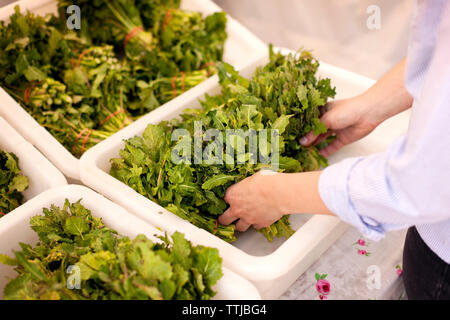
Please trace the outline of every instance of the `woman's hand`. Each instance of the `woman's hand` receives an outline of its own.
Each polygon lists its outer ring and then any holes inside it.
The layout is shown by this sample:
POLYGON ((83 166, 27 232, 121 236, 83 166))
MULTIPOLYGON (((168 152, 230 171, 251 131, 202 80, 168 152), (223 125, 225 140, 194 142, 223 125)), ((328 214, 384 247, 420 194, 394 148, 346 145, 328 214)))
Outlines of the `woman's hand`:
POLYGON ((227 191, 224 199, 230 206, 223 215, 219 217, 219 222, 225 226, 237 220, 236 227, 238 231, 246 231, 250 226, 259 229, 270 226, 284 215, 289 214, 301 213, 332 214, 322 201, 319 194, 318 187, 319 179, 321 172, 317 171, 301 173, 276 173, 264 170, 230 187, 227 191))
POLYGON ((279 203, 279 198, 274 191, 277 187, 278 181, 276 177, 283 174, 267 175, 265 171, 261 171, 250 177, 245 179, 229 188, 226 193, 224 199, 230 206, 218 220, 223 225, 228 225, 239 219, 236 225, 236 229, 243 232, 247 230, 252 225, 257 229, 263 228, 269 226, 281 218, 285 213, 279 203))
POLYGON ((329 128, 327 133, 319 136, 315 135, 311 132, 304 137, 300 139, 300 143, 305 146, 316 144, 333 134, 337 134, 337 139, 328 146, 321 150, 321 154, 326 157, 334 153, 344 146, 360 139, 364 137, 374 130, 383 121, 411 107, 413 99, 404 86, 404 82, 406 63, 406 59, 404 59, 386 74, 377 82, 364 93, 353 98, 334 101, 327 104, 324 109, 324 113, 320 120, 329 128))
POLYGON ((344 146, 363 138, 375 129, 380 122, 380 119, 373 115, 367 108, 370 104, 365 101, 363 96, 356 96, 358 97, 343 100, 339 100, 328 103, 325 107, 325 112, 320 120, 327 126, 328 130, 327 134, 315 135, 312 131, 304 137, 300 139, 300 143, 305 146, 319 143, 329 136, 334 134, 338 137, 329 145, 321 150, 321 154, 326 157, 334 153, 344 146))

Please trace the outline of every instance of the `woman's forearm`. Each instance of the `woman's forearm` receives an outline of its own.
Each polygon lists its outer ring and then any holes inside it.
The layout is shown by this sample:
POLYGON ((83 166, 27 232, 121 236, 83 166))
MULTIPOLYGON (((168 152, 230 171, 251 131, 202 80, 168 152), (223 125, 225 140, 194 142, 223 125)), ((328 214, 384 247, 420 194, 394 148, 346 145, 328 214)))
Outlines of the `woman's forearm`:
POLYGON ((375 119, 375 122, 380 123, 389 118, 411 107, 413 102, 413 98, 406 89, 405 84, 406 58, 405 58, 387 73, 362 95, 363 100, 367 102, 367 111, 372 119, 375 119))
POLYGON ((314 171, 312 172, 281 174, 273 175, 273 181, 275 185, 273 189, 279 202, 278 204, 284 214, 308 213, 315 214, 321 214, 334 215, 325 205, 320 196, 318 187, 321 171, 314 171))
POLYGON ((269 226, 286 214, 307 213, 332 215, 332 212, 326 207, 319 194, 318 184, 321 171, 301 173, 286 173, 268 174, 264 170, 234 185, 228 189, 225 195, 225 201, 231 205, 222 216, 218 219, 221 224, 227 225, 239 219, 236 228, 241 231, 244 231, 251 225, 258 229, 269 226))

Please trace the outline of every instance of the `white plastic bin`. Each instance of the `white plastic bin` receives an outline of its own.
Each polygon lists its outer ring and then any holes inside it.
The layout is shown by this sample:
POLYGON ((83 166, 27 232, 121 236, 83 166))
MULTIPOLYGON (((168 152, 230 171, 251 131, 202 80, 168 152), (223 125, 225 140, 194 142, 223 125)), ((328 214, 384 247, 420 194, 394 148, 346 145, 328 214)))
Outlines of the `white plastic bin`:
MULTIPOLYGON (((191 95, 182 102, 172 101, 131 125, 115 136, 89 150, 81 159, 81 175, 83 183, 116 202, 144 220, 169 232, 178 230, 186 234, 193 242, 218 247, 226 266, 254 283, 264 299, 278 298, 346 229, 346 225, 336 218, 328 216, 292 215, 290 219, 292 226, 297 232, 287 240, 275 239, 271 244, 258 232, 251 230, 239 235, 237 241, 230 244, 176 216, 109 175, 110 159, 119 156, 119 150, 125 146, 123 140, 141 134, 149 123, 155 124, 175 117, 186 108, 200 107, 196 97, 191 95)), ((344 157, 368 154, 384 150, 391 141, 406 130, 408 115, 402 114, 385 123, 364 139, 343 149, 329 160, 333 163, 344 157)), ((337 90, 337 98, 345 98, 361 93, 372 85, 374 81, 336 67, 322 63, 320 69, 320 76, 330 77, 337 90)), ((202 93, 198 87, 198 98, 203 98, 205 93, 214 94, 220 92, 220 85, 211 83, 202 93)), ((248 76, 252 74, 256 66, 266 64, 268 57, 244 69, 241 74, 248 76)))
MULTIPOLYGON (((53 204, 62 207, 66 198, 72 202, 82 199, 82 204, 91 211, 94 216, 100 217, 107 226, 118 231, 120 234, 133 238, 140 234, 144 234, 154 241, 160 241, 153 235, 163 235, 162 232, 129 213, 124 209, 86 187, 74 185, 67 185, 62 187, 51 189, 39 195, 0 220, 0 253, 12 256, 12 250, 20 250, 19 242, 27 243, 33 245, 37 243, 39 236, 29 227, 29 221, 31 217, 42 213, 42 208, 48 208, 53 204)), ((248 281, 226 268, 222 268, 223 276, 213 288, 217 293, 214 299, 233 300, 259 300, 260 296, 256 288, 248 281)), ((0 264, 0 298, 3 298, 3 290, 10 278, 14 278, 17 274, 12 267, 0 264)))
POLYGON ((8 152, 13 152, 19 159, 19 166, 23 173, 29 180, 29 187, 23 192, 24 196, 24 202, 43 192, 51 188, 67 184, 65 177, 41 154, 34 148, 32 144, 28 142, 3 119, 0 116, 0 150, 8 152))
MULTIPOLYGON (((69 180, 69 182, 80 182, 79 164, 79 160, 75 157, 46 130, 42 127, 12 98, 0 87, 0 114, 26 138, 34 144, 69 180)), ((228 16, 227 30, 228 38, 225 44, 224 61, 230 63, 239 69, 248 65, 266 55, 267 48, 265 44, 251 33, 234 19, 228 16)), ((38 14, 52 13, 56 13, 57 0, 21 0, 13 3, 0 9, 0 20, 8 21, 10 16, 14 13, 14 7, 19 4, 22 12, 29 10, 38 14)), ((222 10, 210 0, 182 0, 182 8, 195 11, 201 12, 206 15, 222 10)), ((192 95, 191 89, 174 99, 179 103, 188 97, 192 95)), ((217 76, 213 76, 198 86, 210 83, 217 83, 217 76)))

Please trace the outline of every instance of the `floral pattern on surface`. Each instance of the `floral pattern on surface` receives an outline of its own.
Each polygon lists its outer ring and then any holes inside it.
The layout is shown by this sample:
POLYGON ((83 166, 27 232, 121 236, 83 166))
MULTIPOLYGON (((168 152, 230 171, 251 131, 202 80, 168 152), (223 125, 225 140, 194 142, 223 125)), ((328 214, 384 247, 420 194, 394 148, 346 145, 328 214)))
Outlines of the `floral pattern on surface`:
POLYGON ((327 276, 327 274, 321 274, 317 273, 315 274, 316 284, 316 289, 319 294, 319 299, 321 300, 325 300, 330 292, 330 285, 329 281, 325 279, 327 276))
POLYGON ((400 265, 396 265, 395 267, 397 275, 399 276, 397 277, 401 277, 403 273, 403 270, 401 266, 400 265))
POLYGON ((361 255, 368 256, 371 254, 365 250, 361 249, 358 249, 358 254, 361 255))
POLYGON ((372 254, 365 249, 366 248, 370 245, 369 244, 365 239, 361 238, 360 238, 352 245, 356 247, 357 253, 358 255, 367 256, 371 256, 369 255, 372 254), (364 248, 361 247, 366 247, 364 248))

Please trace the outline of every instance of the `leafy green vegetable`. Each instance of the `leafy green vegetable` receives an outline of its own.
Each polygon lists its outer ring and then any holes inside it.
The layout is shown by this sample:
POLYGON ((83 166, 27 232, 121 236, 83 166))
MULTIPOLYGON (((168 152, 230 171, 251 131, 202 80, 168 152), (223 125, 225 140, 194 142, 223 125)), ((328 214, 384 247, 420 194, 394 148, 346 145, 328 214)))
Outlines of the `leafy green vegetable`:
POLYGON ((39 242, 34 246, 21 243, 21 251, 14 252, 14 259, 5 255, 0 255, 0 263, 15 267, 18 276, 7 284, 4 291, 5 299, 45 299, 60 300, 65 299, 76 300, 119 299, 136 300, 157 299, 211 299, 215 294, 212 288, 222 276, 221 265, 222 261, 217 249, 200 246, 193 246, 181 233, 175 232, 170 239, 167 235, 160 238, 161 242, 154 242, 143 235, 139 235, 133 240, 119 235, 113 230, 106 227, 99 218, 92 216, 90 211, 81 205, 80 201, 73 203, 66 200, 63 209, 52 205, 50 209, 43 209, 44 214, 32 217, 30 221, 31 227, 39 236, 39 242), (73 282, 74 270, 79 270, 79 287, 73 282))
POLYGON ((203 17, 200 13, 181 10, 179 1, 133 0, 83 0, 75 1, 58 0, 59 18, 53 15, 39 16, 29 12, 23 15, 17 6, 9 24, 0 21, 0 85, 12 96, 44 127, 75 156, 79 157, 87 150, 140 117, 200 83, 216 72, 215 63, 222 60, 225 39, 226 15, 222 12, 203 17), (81 30, 69 30, 66 25, 66 7, 75 4, 81 7, 81 30))
MULTIPOLYGON (((230 65, 223 63, 217 65, 222 93, 215 96, 206 96, 201 109, 188 109, 177 119, 155 125, 150 123, 142 135, 127 140, 119 158, 111 159, 110 174, 131 187, 139 193, 156 202, 175 214, 229 242, 235 241, 235 225, 223 226, 217 223, 217 218, 228 208, 223 198, 227 188, 265 167, 269 167, 266 161, 261 161, 261 157, 268 159, 275 159, 271 146, 277 142, 272 140, 272 133, 276 129, 279 135, 279 171, 290 172, 311 171, 327 165, 327 160, 320 155, 316 147, 303 147, 298 143, 298 139, 313 129, 318 134, 327 129, 319 120, 320 114, 319 108, 335 95, 335 89, 331 87, 330 79, 317 79, 316 74, 319 64, 309 52, 304 51, 297 55, 284 56, 270 49, 270 62, 262 68, 258 68, 250 80, 241 77, 230 65), (250 150, 250 139, 238 135, 226 136, 226 130, 247 132, 251 129, 257 131, 265 129, 269 140, 265 145, 259 137, 257 150, 250 150), (223 143, 212 147, 206 136, 207 129, 218 129, 223 143), (236 147, 239 140, 245 143, 244 154, 227 154, 226 144, 236 147), (171 139, 176 129, 184 129, 187 134, 171 139), (194 153, 197 143, 204 155, 194 153), (209 162, 195 160, 203 160, 205 151, 209 156, 209 162), (261 154, 259 161, 252 161, 257 153, 261 154), (196 123, 201 123, 201 130, 195 130, 196 123), (173 154, 178 156, 180 161, 174 161, 173 154)), ((275 237, 288 237, 293 233, 287 215, 273 225, 260 231, 271 241, 275 237)))
POLYGON ((18 207, 22 203, 23 199, 22 192, 26 190, 28 186, 28 178, 24 175, 22 173, 19 167, 19 158, 13 153, 8 153, 0 150, 0 217, 8 213, 18 207))

